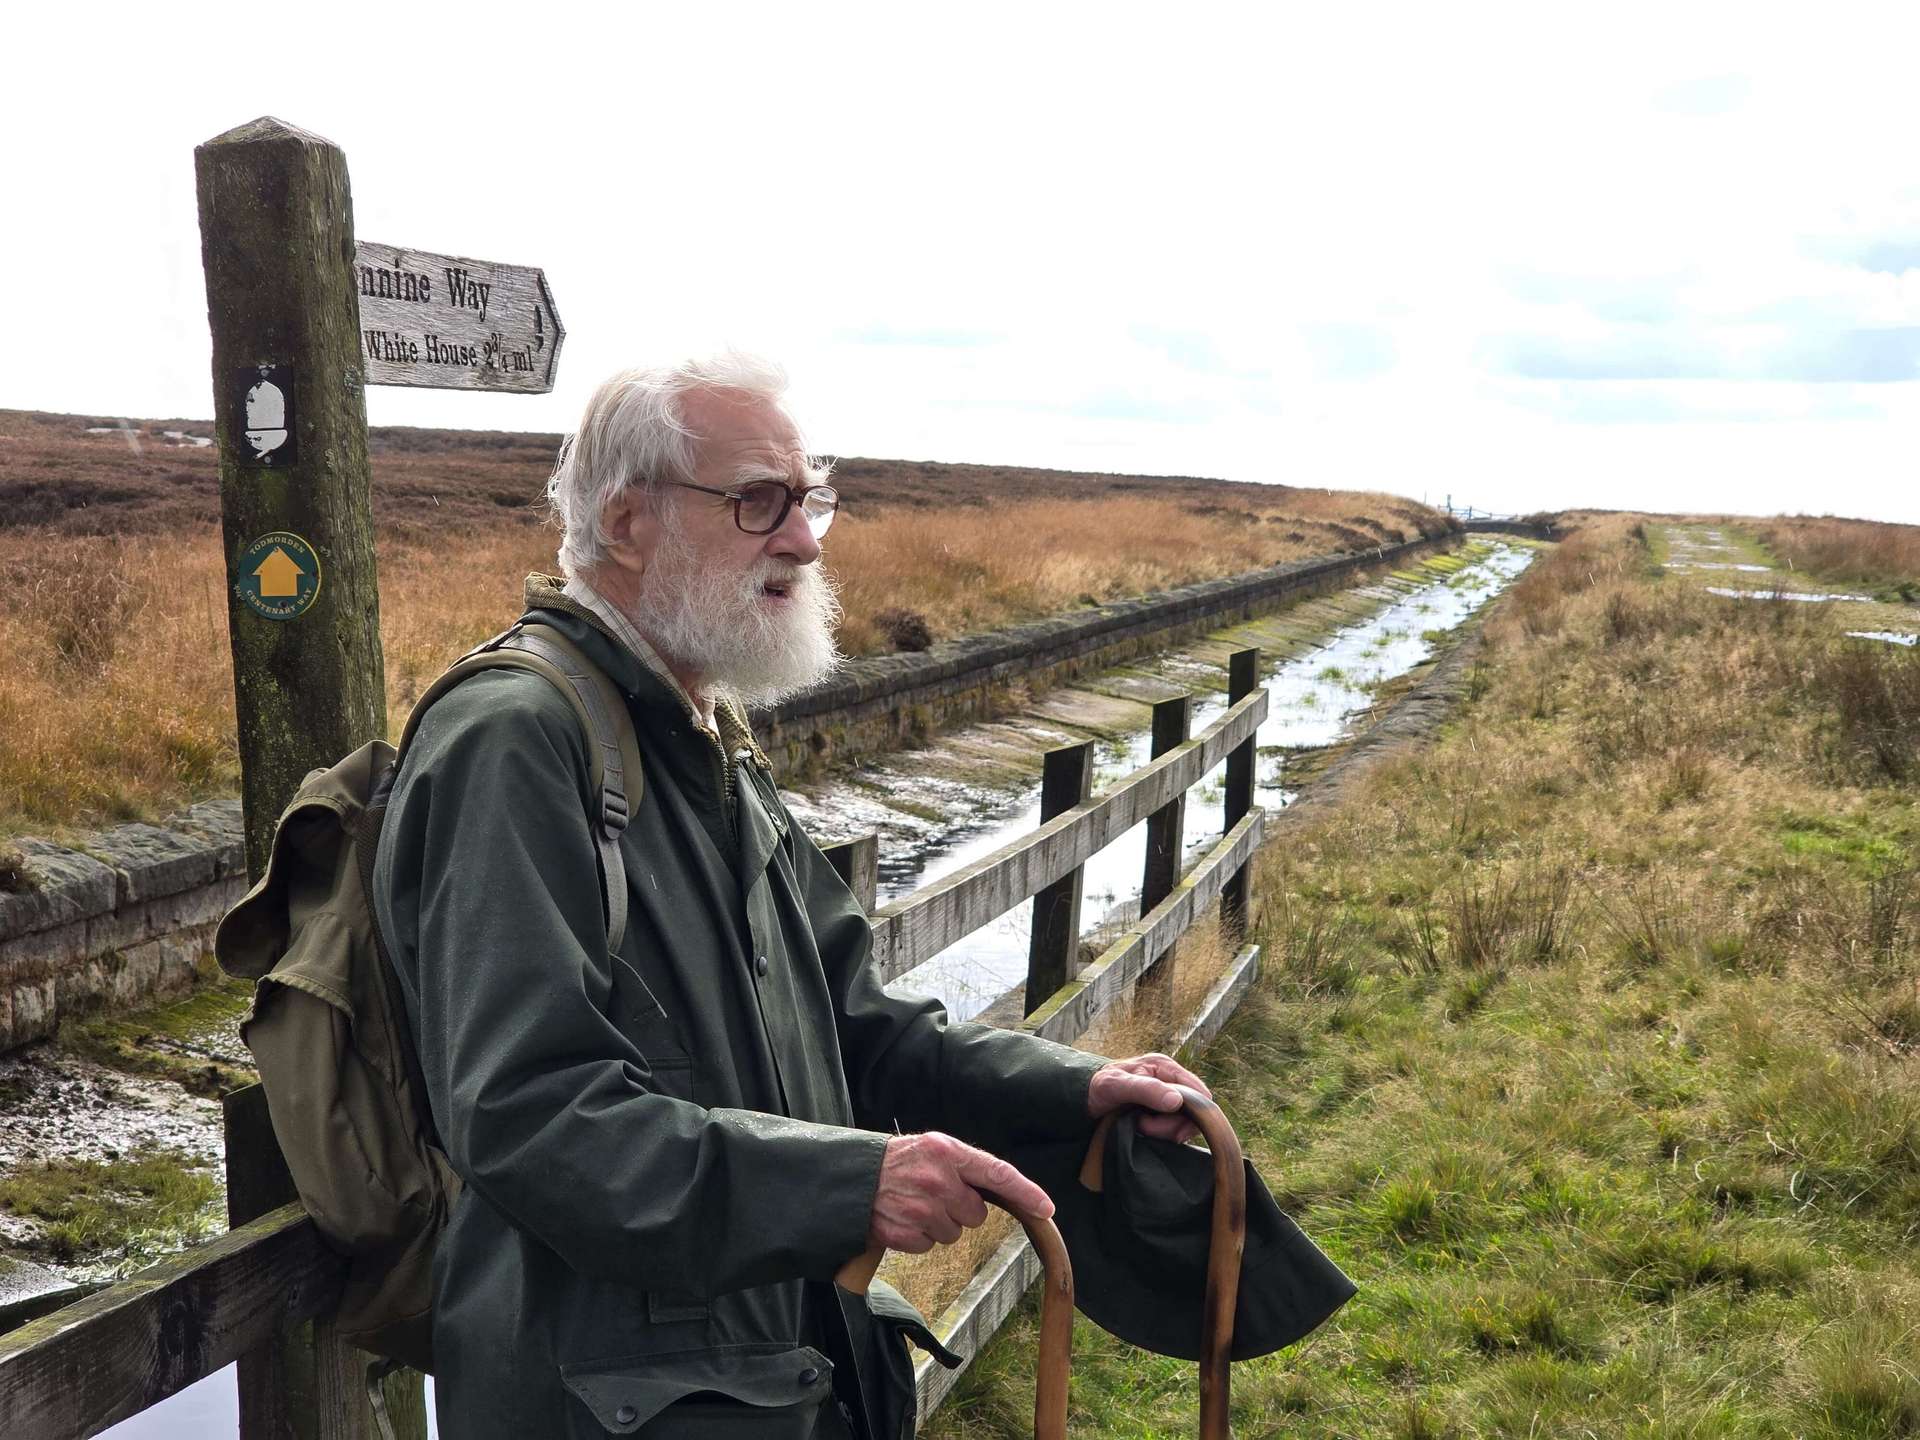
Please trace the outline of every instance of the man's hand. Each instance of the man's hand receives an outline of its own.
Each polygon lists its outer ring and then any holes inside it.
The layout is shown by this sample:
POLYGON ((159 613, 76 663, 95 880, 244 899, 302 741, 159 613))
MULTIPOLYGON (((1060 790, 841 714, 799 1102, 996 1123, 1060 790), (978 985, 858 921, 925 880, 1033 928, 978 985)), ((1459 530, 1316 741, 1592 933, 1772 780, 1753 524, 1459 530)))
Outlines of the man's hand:
POLYGON ((983 1190, 998 1196, 1017 1215, 1051 1217, 1054 1205, 1044 1191, 1007 1162, 938 1132, 896 1136, 888 1141, 873 1202, 868 1243, 907 1253, 920 1253, 958 1239, 963 1229, 980 1226, 988 1215, 983 1190))
POLYGON ((1196 1076, 1165 1054, 1152 1053, 1108 1064, 1094 1073, 1088 1092, 1088 1111, 1095 1120, 1125 1106, 1138 1106, 1155 1113, 1141 1117, 1140 1130, 1151 1136, 1183 1142, 1198 1133, 1198 1128, 1183 1111, 1183 1099, 1173 1085, 1185 1085, 1211 1098, 1210 1089, 1196 1076))

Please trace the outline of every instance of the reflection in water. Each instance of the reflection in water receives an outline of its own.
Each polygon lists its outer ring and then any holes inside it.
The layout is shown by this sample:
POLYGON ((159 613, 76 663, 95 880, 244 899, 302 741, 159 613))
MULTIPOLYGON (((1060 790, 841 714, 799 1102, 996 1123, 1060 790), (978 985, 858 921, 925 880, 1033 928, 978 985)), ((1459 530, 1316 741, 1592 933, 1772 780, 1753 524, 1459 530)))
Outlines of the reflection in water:
POLYGON ((1714 586, 1707 586, 1707 593, 1730 598, 1806 602, 1847 601, 1870 601, 1870 596, 1839 593, 1821 593, 1790 591, 1774 589, 1753 589, 1747 590, 1714 586))
MULTIPOLYGON (((231 1365, 197 1382, 150 1409, 100 1433, 102 1440, 207 1440, 238 1435, 237 1367, 231 1365)), ((433 1411, 433 1380, 425 1377, 428 1440, 437 1440, 438 1433, 433 1411)))
MULTIPOLYGON (((1414 668, 1434 653, 1427 635, 1455 629, 1532 561, 1532 550, 1504 546, 1447 579, 1411 592, 1372 618, 1339 631, 1323 647, 1281 664, 1265 678, 1270 710, 1256 737, 1256 803, 1277 810, 1294 798, 1284 785, 1285 751, 1326 747, 1345 736, 1350 717, 1368 708, 1373 688, 1414 668)), ((1023 904, 899 978, 890 990, 939 996, 955 1019, 971 1018, 1026 978, 1032 906, 1023 904)), ((878 904, 887 903, 976 862, 1040 825, 1037 781, 946 848, 882 852, 878 904)), ((1137 902, 1147 840, 1143 822, 1091 858, 1084 868, 1085 915, 1098 917, 1124 902, 1137 902)), ((1188 793, 1184 839, 1187 858, 1224 831, 1224 764, 1188 793)), ((1143 731, 1124 742, 1097 746, 1095 794, 1151 759, 1151 733, 1143 731)), ((1192 730, 1198 734, 1227 708, 1224 696, 1196 696, 1192 730)))
POLYGON ((1865 631, 1847 631, 1848 637, 1875 640, 1898 645, 1911 647, 1920 641, 1920 635, 1893 632, 1865 631))

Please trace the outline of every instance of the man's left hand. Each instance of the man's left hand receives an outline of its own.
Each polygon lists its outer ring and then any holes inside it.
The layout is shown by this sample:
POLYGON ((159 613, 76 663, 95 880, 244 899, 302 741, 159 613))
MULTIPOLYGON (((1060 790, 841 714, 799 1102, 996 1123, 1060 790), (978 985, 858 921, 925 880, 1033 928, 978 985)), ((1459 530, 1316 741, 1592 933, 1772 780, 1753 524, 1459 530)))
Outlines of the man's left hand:
POLYGON ((1210 1098, 1212 1093, 1203 1081, 1165 1054, 1153 1053, 1110 1063, 1094 1073, 1088 1090, 1088 1110, 1094 1120, 1125 1106, 1137 1106, 1151 1112, 1140 1119, 1140 1130, 1148 1135, 1183 1142, 1198 1133, 1198 1128, 1184 1112, 1184 1102, 1174 1085, 1185 1085, 1210 1098))

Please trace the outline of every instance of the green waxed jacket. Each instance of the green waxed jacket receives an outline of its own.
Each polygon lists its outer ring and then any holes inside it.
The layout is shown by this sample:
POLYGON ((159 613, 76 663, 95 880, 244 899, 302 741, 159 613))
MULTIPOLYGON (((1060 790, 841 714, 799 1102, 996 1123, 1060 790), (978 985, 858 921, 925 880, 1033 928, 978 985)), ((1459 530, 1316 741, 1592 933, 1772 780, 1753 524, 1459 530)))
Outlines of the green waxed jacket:
POLYGON ((435 1258, 435 1344, 440 1433, 452 1440, 621 1434, 828 1437, 854 1430, 892 1440, 911 1422, 899 1329, 913 1322, 882 1289, 869 1306, 830 1285, 836 1268, 863 1249, 886 1133, 940 1128, 996 1152, 1029 1140, 1089 1133, 1085 1094, 1099 1058, 978 1024, 949 1024, 937 1002, 888 996, 869 966, 870 928, 857 902, 786 811, 736 712, 721 717, 735 755, 697 724, 680 693, 547 579, 529 580, 527 603, 595 659, 628 697, 646 770, 644 797, 622 840, 631 915, 619 953, 609 956, 588 805, 586 740, 565 697, 537 675, 496 669, 464 681, 424 718, 395 789, 378 852, 373 901, 394 955, 439 1135, 465 1184, 435 1258))

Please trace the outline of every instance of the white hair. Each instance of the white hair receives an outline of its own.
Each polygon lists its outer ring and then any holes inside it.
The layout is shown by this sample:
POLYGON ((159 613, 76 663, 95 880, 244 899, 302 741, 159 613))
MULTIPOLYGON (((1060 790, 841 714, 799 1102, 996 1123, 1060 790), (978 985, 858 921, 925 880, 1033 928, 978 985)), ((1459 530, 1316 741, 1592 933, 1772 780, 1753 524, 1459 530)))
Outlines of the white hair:
POLYGON ((602 381, 589 399, 577 430, 563 441, 545 492, 551 516, 563 531, 557 558, 562 572, 571 579, 605 560, 608 539, 602 519, 607 504, 631 487, 656 494, 662 480, 693 480, 695 437, 683 419, 681 400, 687 393, 705 391, 736 392, 777 404, 787 387, 787 374, 778 364, 751 354, 730 350, 711 357, 691 359, 672 366, 623 370, 602 381))
POLYGON ((834 634, 842 615, 837 587, 818 564, 795 565, 786 559, 763 555, 749 568, 735 569, 704 563, 687 537, 677 510, 666 510, 660 540, 628 615, 660 655, 697 672, 708 686, 748 706, 763 706, 804 690, 834 671, 841 661, 834 634), (770 581, 786 587, 788 600, 776 609, 768 609, 763 592, 770 581))

